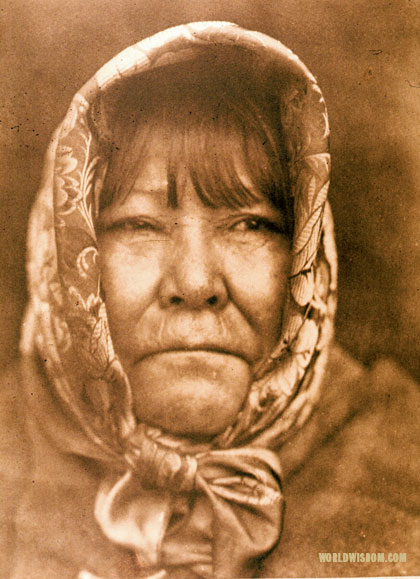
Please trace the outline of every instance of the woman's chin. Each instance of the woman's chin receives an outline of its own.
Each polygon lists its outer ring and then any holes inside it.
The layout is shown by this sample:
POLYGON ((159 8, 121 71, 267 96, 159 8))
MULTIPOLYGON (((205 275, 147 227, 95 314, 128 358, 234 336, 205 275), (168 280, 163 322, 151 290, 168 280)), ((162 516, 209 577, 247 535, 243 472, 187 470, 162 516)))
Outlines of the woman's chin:
POLYGON ((238 356, 210 351, 199 350, 195 351, 175 351, 165 352, 146 357, 134 366, 128 374, 133 391, 135 411, 138 420, 163 429, 172 433, 201 437, 210 437, 222 432, 233 423, 247 396, 251 381, 251 369, 248 363, 238 356))

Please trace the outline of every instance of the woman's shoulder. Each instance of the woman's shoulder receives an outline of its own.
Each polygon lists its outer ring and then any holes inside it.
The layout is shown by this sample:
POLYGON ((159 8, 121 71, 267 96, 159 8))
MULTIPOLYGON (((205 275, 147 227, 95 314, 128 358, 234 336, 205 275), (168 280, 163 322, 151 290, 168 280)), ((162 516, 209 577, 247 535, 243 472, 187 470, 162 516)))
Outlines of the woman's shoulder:
POLYGON ((285 526, 283 537, 267 568, 270 576, 318 576, 417 575, 420 571, 420 557, 418 551, 420 536, 420 429, 420 386, 392 360, 380 360, 369 370, 361 366, 339 348, 334 348, 326 375, 325 394, 319 410, 295 442, 305 448, 305 460, 299 465, 292 460, 293 440, 286 456, 286 477, 285 492, 287 503, 285 526), (378 560, 368 563, 359 559, 367 558, 366 553, 375 553, 378 560), (311 439, 311 444, 301 442, 306 436, 311 439), (399 559, 389 561, 388 557, 399 559))

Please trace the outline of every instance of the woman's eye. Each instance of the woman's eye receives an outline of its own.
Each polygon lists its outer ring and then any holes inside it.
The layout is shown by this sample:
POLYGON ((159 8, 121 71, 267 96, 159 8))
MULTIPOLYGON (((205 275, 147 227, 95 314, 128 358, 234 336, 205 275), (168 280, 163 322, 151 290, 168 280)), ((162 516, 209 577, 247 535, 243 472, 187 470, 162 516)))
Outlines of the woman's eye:
POLYGON ((111 233, 131 237, 135 237, 141 235, 154 236, 158 235, 161 236, 163 232, 161 227, 157 224, 143 219, 135 218, 127 218, 108 223, 98 223, 98 233, 111 233))
POLYGON ((112 224, 109 228, 111 230, 117 231, 125 233, 150 233, 159 231, 159 227, 155 224, 142 219, 123 219, 125 220, 118 221, 112 224))
POLYGON ((127 220, 117 223, 113 226, 123 231, 132 232, 137 232, 137 231, 141 232, 156 231, 156 226, 146 221, 140 220, 127 220))
POLYGON ((256 232, 267 233, 280 234, 284 233, 284 228, 279 224, 269 219, 260 217, 250 217, 241 220, 232 225, 231 228, 232 231, 244 232, 256 232))

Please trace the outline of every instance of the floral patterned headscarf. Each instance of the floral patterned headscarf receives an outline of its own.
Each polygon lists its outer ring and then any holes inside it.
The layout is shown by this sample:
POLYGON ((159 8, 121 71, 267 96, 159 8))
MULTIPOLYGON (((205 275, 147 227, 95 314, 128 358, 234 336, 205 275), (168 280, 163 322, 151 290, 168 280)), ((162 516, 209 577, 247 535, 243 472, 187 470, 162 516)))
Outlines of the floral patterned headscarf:
MULTIPOLYGON (((49 148, 43 182, 30 219, 28 247, 28 269, 30 301, 24 323, 22 350, 26 354, 36 351, 46 362, 47 371, 69 420, 82 432, 84 442, 68 440, 67 451, 94 457, 105 465, 93 511, 107 539, 135 551, 142 576, 186 576, 192 572, 201 578, 254 576, 256 563, 280 540, 282 521, 281 469, 275 450, 307 420, 318 398, 328 344, 331 338, 336 299, 336 259, 332 218, 326 198, 329 183, 328 122, 324 100, 313 76, 292 52, 270 37, 223 22, 197 22, 167 30, 131 46, 107 63, 76 95, 49 148), (130 384, 113 347, 101 286, 95 225, 102 181, 99 146, 89 120, 89 111, 100 94, 114 84, 157 67, 193 57, 194 51, 214 45, 234 45, 253 51, 290 73, 291 80, 282 97, 282 120, 288 154, 295 220, 292 248, 292 266, 280 340, 274 351, 258 368, 245 403, 233 424, 209 443, 198 445, 186 438, 176 437, 135 421, 130 384)), ((89 577, 89 573, 82 571, 80 577, 89 577)))

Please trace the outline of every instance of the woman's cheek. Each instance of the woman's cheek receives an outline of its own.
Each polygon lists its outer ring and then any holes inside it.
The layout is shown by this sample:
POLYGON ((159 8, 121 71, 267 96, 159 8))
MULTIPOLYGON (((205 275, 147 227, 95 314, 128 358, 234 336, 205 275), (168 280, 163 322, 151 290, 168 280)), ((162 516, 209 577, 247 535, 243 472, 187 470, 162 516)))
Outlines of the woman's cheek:
POLYGON ((257 331, 264 343, 262 348, 265 352, 274 346, 278 337, 290 270, 291 256, 287 241, 281 240, 250 246, 231 247, 229 251, 224 251, 225 274, 227 285, 232 299, 251 324, 257 331))
POLYGON ((146 309, 156 298, 161 272, 161 251, 150 251, 150 246, 147 252, 136 251, 132 248, 123 246, 119 244, 111 244, 100 249, 100 261, 102 284, 112 334, 125 332, 137 323, 146 309))

